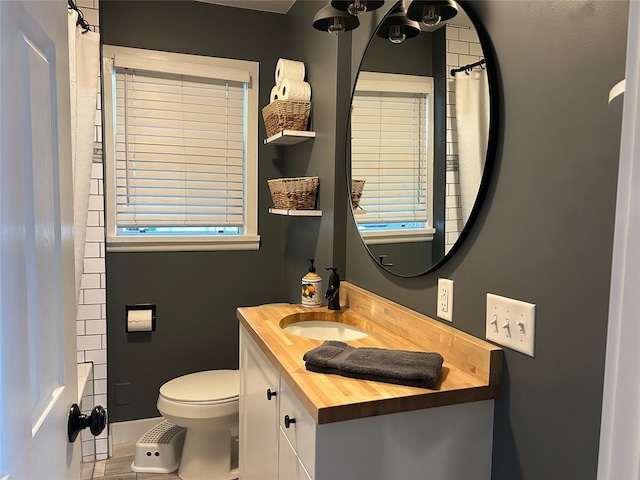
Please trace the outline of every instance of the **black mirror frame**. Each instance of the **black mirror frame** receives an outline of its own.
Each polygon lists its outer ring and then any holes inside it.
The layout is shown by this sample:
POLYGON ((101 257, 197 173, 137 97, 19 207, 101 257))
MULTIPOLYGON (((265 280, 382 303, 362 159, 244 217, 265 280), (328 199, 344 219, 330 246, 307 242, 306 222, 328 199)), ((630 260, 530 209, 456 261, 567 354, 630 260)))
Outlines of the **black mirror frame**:
MULTIPOLYGON (((468 236, 475 223, 486 197, 494 168, 495 160, 497 154, 499 127, 500 99, 497 62, 495 52, 488 33, 476 15, 471 6, 473 2, 461 0, 457 2, 471 21, 476 31, 481 44, 486 62, 484 67, 487 71, 488 84, 490 101, 490 120, 486 158, 478 193, 469 217, 456 241, 449 251, 438 261, 421 273, 411 274, 400 274, 387 268, 378 261, 362 238, 360 238, 368 254, 378 267, 397 277, 410 278, 421 276, 434 272, 448 262, 457 251, 468 236)), ((372 33, 358 67, 358 72, 360 72, 365 55, 377 30, 387 16, 392 13, 399 2, 391 8, 372 33)), ((351 169, 347 168, 346 182, 349 199, 348 203, 351 207, 351 169)), ((351 159, 351 145, 347 140, 345 157, 350 163, 351 159)), ((351 85, 351 99, 353 99, 357 78, 357 74, 351 85)), ((350 125, 351 114, 349 110, 347 125, 350 125)), ((356 224, 352 208, 351 217, 356 224)))

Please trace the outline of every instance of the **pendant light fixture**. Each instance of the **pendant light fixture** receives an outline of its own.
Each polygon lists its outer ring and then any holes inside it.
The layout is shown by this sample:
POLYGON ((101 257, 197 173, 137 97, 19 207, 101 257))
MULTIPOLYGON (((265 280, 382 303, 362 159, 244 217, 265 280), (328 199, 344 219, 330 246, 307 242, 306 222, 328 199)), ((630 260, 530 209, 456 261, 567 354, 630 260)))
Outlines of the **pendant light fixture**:
POLYGON ((341 11, 345 11, 354 16, 360 15, 368 11, 372 11, 380 7, 384 4, 384 0, 332 0, 331 3, 332 7, 341 11))
POLYGON ((407 11, 407 17, 412 20, 424 23, 426 26, 433 27, 444 21, 448 20, 454 17, 458 12, 456 4, 451 0, 414 0, 409 7, 407 11))
POLYGON ((402 0, 400 4, 386 17, 377 31, 376 35, 382 38, 386 38, 393 43, 396 44, 403 42, 407 38, 412 38, 416 36, 420 33, 420 27, 417 22, 407 18, 406 11, 404 5, 404 0, 402 0))
POLYGON ((351 15, 344 11, 333 8, 331 4, 328 4, 316 13, 313 20, 313 27, 319 30, 327 32, 334 35, 340 34, 346 31, 352 30, 358 27, 360 22, 356 16, 351 15))

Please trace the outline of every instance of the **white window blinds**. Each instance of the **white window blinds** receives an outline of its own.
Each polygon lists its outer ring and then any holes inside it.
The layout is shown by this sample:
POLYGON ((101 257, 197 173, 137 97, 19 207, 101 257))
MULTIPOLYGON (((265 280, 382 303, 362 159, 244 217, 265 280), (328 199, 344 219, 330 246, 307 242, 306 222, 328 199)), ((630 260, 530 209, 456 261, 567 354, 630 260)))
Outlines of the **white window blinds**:
POLYGON ((245 178, 245 139, 246 82, 227 78, 206 78, 165 72, 161 73, 119 66, 116 58, 115 73, 115 120, 116 228, 151 230, 169 226, 182 233, 205 231, 213 232, 220 227, 242 227, 244 220, 245 178))
POLYGON ((351 117, 351 136, 352 178, 366 180, 360 206, 367 214, 357 216, 358 224, 383 226, 391 223, 396 228, 405 223, 414 224, 419 223, 422 228, 429 223, 431 210, 430 173, 432 169, 432 117, 431 95, 433 88, 432 79, 427 77, 361 72, 356 86, 351 117))

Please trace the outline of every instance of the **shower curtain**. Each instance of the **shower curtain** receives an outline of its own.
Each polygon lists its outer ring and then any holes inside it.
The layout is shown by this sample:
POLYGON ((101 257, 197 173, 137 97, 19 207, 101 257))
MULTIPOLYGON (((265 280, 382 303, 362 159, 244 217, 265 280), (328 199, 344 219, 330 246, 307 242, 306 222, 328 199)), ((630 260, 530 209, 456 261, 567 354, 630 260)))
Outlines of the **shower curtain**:
POLYGON ((71 116, 74 215, 75 271, 76 305, 78 304, 83 269, 92 164, 99 75, 99 34, 90 31, 83 33, 82 28, 75 25, 79 14, 71 8, 68 12, 68 26, 69 48, 71 116))
POLYGON ((455 76, 456 110, 456 118, 458 142, 459 176, 463 224, 468 220, 478 192, 486 158, 489 127, 489 94, 486 70, 482 69, 478 71, 464 72, 457 72, 455 76))

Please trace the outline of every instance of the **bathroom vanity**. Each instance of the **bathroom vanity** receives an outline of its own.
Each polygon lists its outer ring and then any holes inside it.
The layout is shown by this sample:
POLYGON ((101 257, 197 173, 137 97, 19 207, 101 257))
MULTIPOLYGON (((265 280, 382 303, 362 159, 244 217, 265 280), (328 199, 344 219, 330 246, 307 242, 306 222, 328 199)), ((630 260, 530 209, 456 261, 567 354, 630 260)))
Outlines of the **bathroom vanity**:
POLYGON ((502 361, 502 349, 348 283, 341 284, 341 311, 333 312, 324 307, 312 309, 296 305, 267 305, 237 309, 240 324, 240 479, 312 479, 316 480, 414 478, 455 479, 490 478, 493 425, 493 400, 498 395, 502 361), (368 333, 366 337, 348 342, 352 346, 440 352, 445 359, 439 381, 430 389, 418 388, 310 372, 304 368, 303 354, 323 342, 287 333, 284 329, 290 322, 328 320, 358 327, 368 333))

